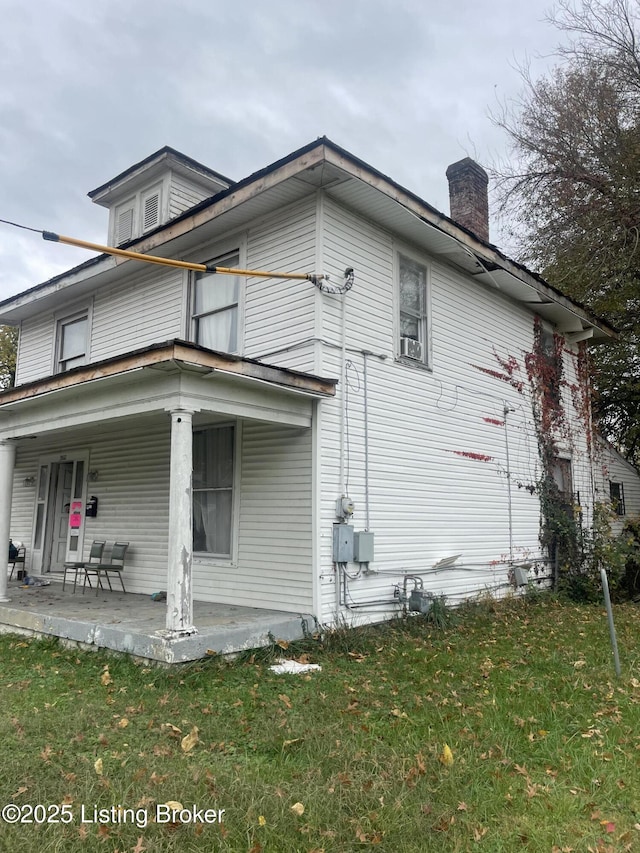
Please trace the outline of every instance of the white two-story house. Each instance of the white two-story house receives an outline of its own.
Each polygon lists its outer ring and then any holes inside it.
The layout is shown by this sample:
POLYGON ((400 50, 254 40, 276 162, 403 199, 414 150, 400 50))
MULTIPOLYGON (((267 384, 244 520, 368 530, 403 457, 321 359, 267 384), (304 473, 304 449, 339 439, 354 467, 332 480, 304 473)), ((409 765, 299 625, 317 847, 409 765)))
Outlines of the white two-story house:
MULTIPOLYGON (((128 593, 167 591, 167 638, 194 632, 193 599, 309 614, 323 625, 339 620, 379 619, 397 612, 414 588, 455 600, 475 592, 502 588, 515 565, 543 566, 547 555, 540 543, 539 479, 547 466, 588 525, 595 502, 606 497, 594 471, 586 355, 587 342, 612 336, 612 329, 489 244, 485 172, 469 159, 450 166, 451 219, 330 141, 324 137, 235 183, 167 147, 88 194, 109 211, 108 244, 153 256, 242 270, 232 275, 156 265, 105 253, 0 304, 0 322, 20 327, 15 387, 0 394, 0 550, 12 538, 26 543, 29 573, 59 578, 64 562, 86 558, 93 539, 129 541, 125 578, 128 593), (311 280, 283 279, 278 272, 311 273, 311 280)), ((8 597, 3 572, 0 599, 8 597)))

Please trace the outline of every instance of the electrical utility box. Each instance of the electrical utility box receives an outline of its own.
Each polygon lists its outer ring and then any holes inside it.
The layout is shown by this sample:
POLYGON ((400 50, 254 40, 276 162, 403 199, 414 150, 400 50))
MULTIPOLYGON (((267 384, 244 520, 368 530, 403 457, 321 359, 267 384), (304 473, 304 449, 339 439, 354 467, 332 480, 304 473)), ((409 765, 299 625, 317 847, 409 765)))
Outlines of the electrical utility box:
POLYGON ((342 523, 333 525, 333 561, 337 563, 346 563, 354 561, 354 526, 342 523))
POLYGON ((354 534, 354 562, 363 563, 369 563, 374 561, 374 533, 369 531, 359 531, 354 534))

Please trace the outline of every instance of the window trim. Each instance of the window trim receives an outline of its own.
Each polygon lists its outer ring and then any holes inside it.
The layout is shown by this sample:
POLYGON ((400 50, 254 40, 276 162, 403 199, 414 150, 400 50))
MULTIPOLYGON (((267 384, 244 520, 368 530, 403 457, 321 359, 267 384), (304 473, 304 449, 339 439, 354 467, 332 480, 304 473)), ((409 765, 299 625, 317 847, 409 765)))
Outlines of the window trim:
POLYGON ((62 330, 66 326, 81 319, 86 319, 86 324, 84 354, 84 360, 83 365, 90 363, 91 330, 92 322, 92 305, 88 305, 74 311, 61 313, 55 315, 55 338, 54 342, 52 374, 64 373, 73 368, 65 368, 61 367, 62 359, 62 330))
POLYGON ((402 244, 394 246, 394 305, 395 342, 396 360, 404 365, 432 371, 432 332, 431 265, 422 254, 402 244), (419 320, 422 336, 422 358, 418 359, 402 354, 401 313, 408 313, 401 311, 400 276, 401 262, 403 258, 424 268, 425 274, 424 313, 419 320))
MULTIPOLYGON (((197 432, 203 432, 232 427, 233 431, 233 463, 231 493, 230 544, 230 554, 225 554, 217 552, 200 551, 193 547, 193 556, 198 562, 217 563, 227 566, 235 564, 235 555, 237 554, 238 540, 239 494, 240 458, 239 454, 240 446, 241 424, 237 421, 226 421, 220 422, 194 425, 192 432, 194 437, 197 432)), ((192 486, 192 514, 193 512, 193 501, 196 491, 203 491, 207 489, 197 489, 192 486)))

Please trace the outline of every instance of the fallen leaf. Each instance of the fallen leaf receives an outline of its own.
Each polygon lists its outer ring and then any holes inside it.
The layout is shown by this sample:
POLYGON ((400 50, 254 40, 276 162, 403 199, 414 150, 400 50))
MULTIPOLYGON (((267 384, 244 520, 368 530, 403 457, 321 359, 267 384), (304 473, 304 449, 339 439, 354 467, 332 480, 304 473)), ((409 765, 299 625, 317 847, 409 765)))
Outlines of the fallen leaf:
POLYGON ((101 776, 103 773, 103 762, 102 758, 98 758, 94 763, 94 768, 97 775, 101 776))
POLYGON ((258 825, 262 827, 266 825, 267 822, 265 817, 263 815, 259 815, 258 818, 258 825))
POLYGON ((183 804, 178 801, 168 801, 163 804, 172 811, 183 811, 183 804))
POLYGON ((110 674, 108 667, 105 668, 100 677, 101 684, 104 686, 107 686, 113 683, 113 680, 110 674))
POLYGON ((154 784, 161 784, 165 782, 168 777, 168 774, 159 775, 154 770, 150 777, 150 781, 154 784))
POLYGON ((279 694, 278 697, 284 704, 288 709, 292 709, 292 704, 290 698, 285 694, 279 694))
POLYGON ((118 728, 123 729, 129 726, 129 720, 125 717, 124 717, 119 720, 117 724, 118 728))
POLYGON ((291 806, 290 810, 298 816, 302 816, 304 814, 305 808, 303 804, 299 802, 297 802, 291 806))
POLYGON ((452 766, 454 762, 453 754, 449 746, 445 743, 441 754, 439 757, 439 761, 446 766, 452 766))
POLYGON ((149 848, 143 847, 143 836, 139 836, 135 847, 131 848, 131 853, 143 853, 149 848))
POLYGON ((181 742, 181 747, 184 752, 188 752, 192 750, 196 745, 199 741, 198 733, 198 729, 195 725, 189 734, 184 737, 181 742))

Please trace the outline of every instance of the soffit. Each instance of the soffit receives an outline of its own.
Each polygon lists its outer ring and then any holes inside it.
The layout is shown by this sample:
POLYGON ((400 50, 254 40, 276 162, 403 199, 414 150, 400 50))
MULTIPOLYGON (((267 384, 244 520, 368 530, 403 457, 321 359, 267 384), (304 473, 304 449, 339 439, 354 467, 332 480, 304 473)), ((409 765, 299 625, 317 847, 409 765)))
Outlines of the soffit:
MULTIPOLYGON (((461 237, 455 237, 439 227, 437 211, 428 211, 431 222, 414 212, 396 198, 375 186, 355 178, 338 183, 327 189, 328 196, 390 232, 471 275, 475 281, 500 292, 508 298, 527 305, 534 311, 555 324, 563 331, 574 331, 593 327, 593 338, 603 340, 611 337, 605 327, 578 306, 530 273, 518 270, 517 266, 505 260, 505 269, 497 264, 496 251, 489 246, 484 257, 478 248, 472 249, 461 237)), ((446 226, 451 230, 452 222, 446 226)), ((443 216, 443 226, 447 222, 443 216)))

